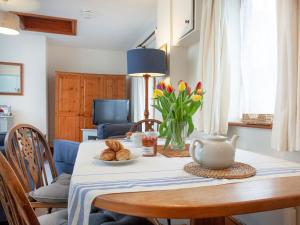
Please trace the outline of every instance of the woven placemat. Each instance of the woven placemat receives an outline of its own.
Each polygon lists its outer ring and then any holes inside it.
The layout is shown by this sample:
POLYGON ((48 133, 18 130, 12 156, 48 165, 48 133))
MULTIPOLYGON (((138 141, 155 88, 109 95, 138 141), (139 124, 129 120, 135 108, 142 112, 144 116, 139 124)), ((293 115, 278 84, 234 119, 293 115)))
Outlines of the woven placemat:
POLYGON ((193 175, 201 177, 213 178, 222 179, 241 179, 250 177, 255 175, 256 173, 256 169, 250 165, 238 162, 235 162, 230 168, 226 169, 218 170, 214 170, 206 168, 201 167, 198 163, 192 162, 185 165, 184 168, 185 171, 193 175))
POLYGON ((163 145, 158 145, 157 147, 157 151, 161 154, 165 156, 170 158, 173 157, 188 157, 190 156, 189 151, 189 144, 186 144, 184 150, 173 150, 169 147, 168 146, 165 150, 163 145))

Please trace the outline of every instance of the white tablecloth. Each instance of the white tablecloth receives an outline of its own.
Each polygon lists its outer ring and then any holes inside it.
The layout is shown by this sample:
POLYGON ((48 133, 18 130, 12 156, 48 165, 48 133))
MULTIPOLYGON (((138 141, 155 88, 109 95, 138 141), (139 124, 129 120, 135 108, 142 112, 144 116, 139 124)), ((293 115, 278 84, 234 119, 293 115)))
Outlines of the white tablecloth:
MULTIPOLYGON (((92 202, 97 196, 105 194, 129 192, 165 190, 187 188, 222 184, 238 182, 243 182, 274 177, 300 176, 300 164, 295 163, 242 150, 237 150, 236 155, 236 161, 247 163, 253 166, 257 169, 257 175, 250 178, 237 180, 215 179, 198 177, 188 174, 183 170, 183 166, 193 160, 189 157, 183 158, 167 158, 161 155, 154 157, 139 157, 137 161, 131 164, 119 166, 115 166, 107 165, 93 158, 105 148, 104 142, 100 141, 89 141, 80 145, 71 181, 68 206, 69 214, 69 225, 84 225, 88 224, 88 218, 90 211, 92 202)), ((142 155, 141 149, 134 148, 131 143, 125 143, 123 144, 135 154, 142 155)))

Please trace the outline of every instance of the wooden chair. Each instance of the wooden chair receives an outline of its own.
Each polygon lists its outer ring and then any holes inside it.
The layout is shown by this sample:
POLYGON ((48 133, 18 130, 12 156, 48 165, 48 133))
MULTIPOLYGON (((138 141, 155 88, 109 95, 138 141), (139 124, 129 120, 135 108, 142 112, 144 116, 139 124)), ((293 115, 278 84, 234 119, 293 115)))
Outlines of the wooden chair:
MULTIPOLYGON (((36 128, 30 125, 25 124, 21 124, 11 129, 7 135, 5 141, 6 153, 8 160, 19 179, 26 193, 44 186, 48 185, 48 180, 47 173, 45 167, 45 161, 48 161, 51 173, 52 179, 54 179, 57 177, 57 173, 52 156, 49 144, 45 139, 42 133, 36 128)), ((67 203, 45 203, 33 201, 32 204, 33 208, 67 208, 67 203)))
POLYGON ((8 221, 10 225, 40 225, 34 211, 33 210, 21 184, 13 170, 1 152, 0 155, 0 200, 8 221))
POLYGON ((159 126, 161 123, 161 121, 154 119, 145 119, 137 122, 131 127, 130 132, 134 132, 138 131, 141 126, 145 125, 145 131, 157 131, 159 130, 159 126), (156 123, 156 130, 154 127, 156 123))
MULTIPOLYGON (((27 197, 23 186, 17 176, 12 167, 8 162, 2 153, 0 153, 0 203, 1 203, 8 221, 9 225, 68 225, 68 216, 67 209, 55 212, 51 214, 44 215, 38 218, 37 217, 27 197)), ((89 225, 98 225, 111 223, 111 219, 107 220, 107 212, 99 212, 91 213, 89 221, 89 225)), ((158 225, 158 223, 154 223, 150 221, 145 223, 146 219, 140 219, 138 224, 149 224, 158 225)), ((130 216, 126 216, 124 215, 122 219, 125 221, 128 221, 127 225, 131 224, 130 221, 130 216)), ((120 214, 117 215, 120 217, 120 214)))

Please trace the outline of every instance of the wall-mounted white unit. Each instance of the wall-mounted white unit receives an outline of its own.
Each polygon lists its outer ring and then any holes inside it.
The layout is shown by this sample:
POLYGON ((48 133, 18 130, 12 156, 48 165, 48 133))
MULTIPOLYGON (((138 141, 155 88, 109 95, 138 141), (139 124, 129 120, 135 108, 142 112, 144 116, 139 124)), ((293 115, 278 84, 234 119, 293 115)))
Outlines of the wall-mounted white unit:
POLYGON ((199 41, 199 35, 200 25, 199 21, 200 11, 200 0, 172 0, 171 5, 172 3, 172 45, 183 46, 189 46, 199 41))
POLYGON ((0 115, 0 132, 8 132, 12 126, 13 124, 13 117, 11 116, 4 116, 0 115))

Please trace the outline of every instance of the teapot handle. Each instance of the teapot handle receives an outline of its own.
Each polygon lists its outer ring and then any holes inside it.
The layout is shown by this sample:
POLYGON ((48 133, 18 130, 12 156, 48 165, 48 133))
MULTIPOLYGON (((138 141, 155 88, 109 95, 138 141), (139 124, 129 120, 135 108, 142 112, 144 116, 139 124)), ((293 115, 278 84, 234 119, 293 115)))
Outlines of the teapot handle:
POLYGON ((204 145, 204 143, 200 140, 194 140, 192 144, 192 150, 191 154, 192 152, 192 157, 194 161, 201 165, 201 161, 196 158, 195 153, 196 147, 195 149, 196 145, 194 144, 199 143, 202 148, 204 145))

